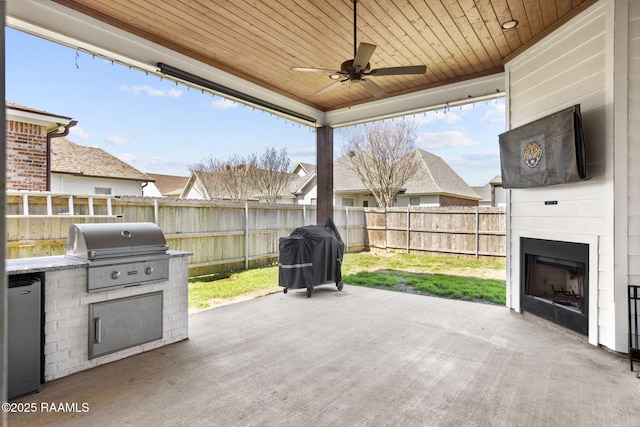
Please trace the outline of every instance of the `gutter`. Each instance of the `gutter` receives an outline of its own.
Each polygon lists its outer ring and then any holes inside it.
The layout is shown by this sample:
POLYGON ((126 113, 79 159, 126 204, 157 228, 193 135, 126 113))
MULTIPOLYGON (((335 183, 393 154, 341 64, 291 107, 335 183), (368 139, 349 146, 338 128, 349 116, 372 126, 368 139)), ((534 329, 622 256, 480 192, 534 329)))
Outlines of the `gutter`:
POLYGON ((76 120, 72 120, 67 124, 51 123, 47 128, 47 135, 46 148, 47 152, 46 159, 46 191, 51 191, 51 138, 63 137, 67 136, 71 127, 75 126, 78 122, 76 120))

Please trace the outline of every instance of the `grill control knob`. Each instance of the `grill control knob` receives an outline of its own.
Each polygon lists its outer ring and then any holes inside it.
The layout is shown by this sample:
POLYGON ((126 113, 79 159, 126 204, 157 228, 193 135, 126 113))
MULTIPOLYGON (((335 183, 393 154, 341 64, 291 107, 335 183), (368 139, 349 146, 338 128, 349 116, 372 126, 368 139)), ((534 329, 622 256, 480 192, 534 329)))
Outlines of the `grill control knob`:
POLYGON ((145 273, 146 275, 150 275, 152 274, 154 270, 153 267, 149 266, 145 268, 145 273))
POLYGON ((113 271, 110 276, 111 276, 111 279, 115 280, 119 279, 121 274, 120 273, 119 271, 113 271))

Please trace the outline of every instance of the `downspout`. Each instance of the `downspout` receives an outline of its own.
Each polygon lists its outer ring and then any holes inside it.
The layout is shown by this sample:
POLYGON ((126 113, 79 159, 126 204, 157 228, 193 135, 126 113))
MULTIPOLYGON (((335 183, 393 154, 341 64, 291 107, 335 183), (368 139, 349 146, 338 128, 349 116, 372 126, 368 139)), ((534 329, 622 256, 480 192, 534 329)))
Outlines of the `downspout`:
POLYGON ((63 137, 67 136, 71 127, 75 126, 79 122, 72 120, 66 125, 59 124, 54 130, 49 131, 47 127, 47 135, 46 148, 47 152, 46 161, 46 191, 51 191, 51 138, 63 137))

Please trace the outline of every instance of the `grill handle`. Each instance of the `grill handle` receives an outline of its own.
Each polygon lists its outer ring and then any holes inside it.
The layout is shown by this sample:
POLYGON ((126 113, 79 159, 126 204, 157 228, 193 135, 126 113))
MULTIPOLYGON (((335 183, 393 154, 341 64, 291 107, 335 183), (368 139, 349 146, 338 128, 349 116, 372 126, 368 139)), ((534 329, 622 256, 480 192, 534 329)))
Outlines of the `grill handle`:
POLYGON ((94 320, 94 344, 99 344, 101 341, 101 318, 99 317, 95 317, 94 320))

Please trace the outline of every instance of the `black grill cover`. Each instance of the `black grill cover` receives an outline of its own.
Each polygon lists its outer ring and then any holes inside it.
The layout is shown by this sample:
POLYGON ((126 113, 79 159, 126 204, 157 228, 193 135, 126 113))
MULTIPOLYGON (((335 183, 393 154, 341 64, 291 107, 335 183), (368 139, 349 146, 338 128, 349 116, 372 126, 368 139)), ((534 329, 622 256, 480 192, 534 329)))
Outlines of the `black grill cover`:
POLYGON ((341 266, 344 249, 344 244, 336 227, 329 217, 323 226, 305 226, 297 228, 287 237, 279 238, 279 286, 293 289, 306 288, 327 283, 337 283, 341 281, 341 266))

